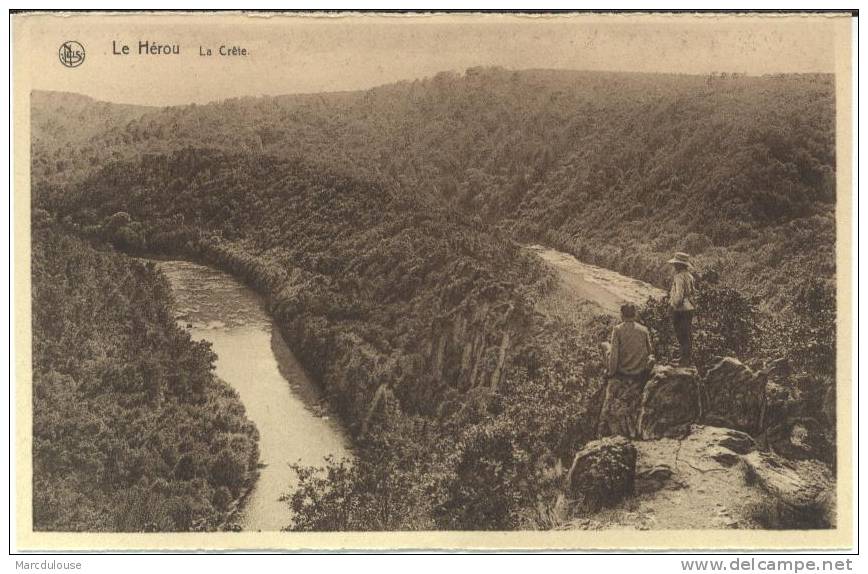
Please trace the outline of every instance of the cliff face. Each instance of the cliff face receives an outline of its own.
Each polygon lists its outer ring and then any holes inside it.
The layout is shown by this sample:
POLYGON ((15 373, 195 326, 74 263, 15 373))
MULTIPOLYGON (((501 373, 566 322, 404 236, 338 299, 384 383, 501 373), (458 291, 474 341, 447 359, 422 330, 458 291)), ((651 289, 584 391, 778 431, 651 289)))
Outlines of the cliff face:
POLYGON ((385 386, 397 397, 401 406, 409 413, 436 414, 445 401, 479 387, 495 392, 507 368, 516 342, 521 343, 527 336, 527 324, 531 320, 526 311, 510 303, 482 302, 477 304, 467 300, 431 320, 428 328, 401 347, 400 342, 380 348, 353 332, 330 334, 329 320, 310 316, 305 294, 316 287, 316 278, 296 269, 282 284, 278 278, 280 274, 263 272, 251 274, 260 289, 271 284, 270 308, 278 319, 285 337, 292 348, 298 352, 305 365, 332 394, 356 422, 368 411, 377 389, 385 386))
MULTIPOLYGON (((652 516, 665 522, 659 527, 672 528, 732 527, 749 528, 831 528, 836 524, 835 467, 825 464, 834 460, 833 432, 835 420, 822 416, 823 406, 812 406, 808 397, 792 398, 789 408, 781 408, 778 388, 793 388, 797 385, 780 362, 757 373, 731 356, 718 360, 702 378, 695 369, 655 366, 641 393, 627 394, 617 391, 629 383, 615 379, 609 381, 600 425, 604 435, 619 434, 634 438, 631 448, 638 450, 638 463, 633 455, 630 481, 622 481, 610 507, 634 493, 633 478, 637 479, 634 504, 642 510, 629 521, 641 524, 652 516), (672 504, 677 500, 701 518, 674 511, 672 504), (706 476, 715 472, 714 489, 709 486, 706 476), (713 506, 714 515, 699 511, 713 506), (789 429, 782 436, 774 430, 780 428, 789 429)), ((615 510, 601 520, 616 523, 626 518, 615 510)), ((593 472, 586 479, 605 483, 606 477, 592 478, 593 472)), ((588 455, 582 450, 575 459, 588 455)), ((622 435, 617 439, 630 444, 622 435)))
POLYGON ((424 349, 432 376, 461 391, 483 386, 496 391, 506 366, 507 359, 516 341, 521 341, 529 318, 520 316, 523 310, 517 311, 514 303, 493 304, 485 301, 476 306, 465 302, 444 316, 437 318, 432 326, 432 337, 424 349))
MULTIPOLYGON (((412 332, 402 339, 371 341, 347 325, 327 304, 334 285, 333 278, 297 267, 285 268, 263 257, 251 255, 243 245, 210 238, 189 240, 165 245, 152 241, 150 246, 166 254, 189 258, 218 267, 242 279, 267 298, 270 313, 275 317, 284 337, 310 374, 318 380, 354 429, 367 419, 377 395, 387 388, 405 412, 432 415, 443 412, 444 402, 459 399, 474 388, 494 392, 509 369, 516 350, 532 340, 533 324, 540 320, 516 294, 511 301, 501 288, 472 293, 449 307, 450 296, 440 296, 442 312, 433 317, 422 317, 429 322, 427 328, 412 332)), ((111 231, 123 237, 123 229, 111 231)))

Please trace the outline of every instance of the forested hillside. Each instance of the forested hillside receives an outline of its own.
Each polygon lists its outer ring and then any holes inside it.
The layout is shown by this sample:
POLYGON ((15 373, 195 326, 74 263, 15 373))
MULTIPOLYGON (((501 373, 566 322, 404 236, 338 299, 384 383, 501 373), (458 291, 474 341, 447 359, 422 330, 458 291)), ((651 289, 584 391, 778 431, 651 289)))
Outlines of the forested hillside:
MULTIPOLYGON (((262 292, 289 346, 324 389, 352 431, 356 460, 350 465, 334 462, 325 474, 301 467, 302 487, 289 499, 298 516, 293 528, 315 530, 496 529, 549 527, 547 516, 562 481, 559 471, 582 444, 595 437, 604 381, 595 347, 610 327, 605 320, 570 321, 540 305, 556 284, 556 277, 520 241, 536 240, 659 284, 669 252, 678 247, 699 256, 703 311, 697 322, 697 356, 734 355, 754 363, 787 355, 814 387, 834 375, 834 192, 832 80, 827 77, 701 77, 476 69, 362 92, 237 100, 207 105, 137 111, 87 139, 94 158, 72 155, 61 179, 52 171, 46 122, 34 146, 33 206, 37 218, 55 219, 68 232, 113 244, 122 251, 190 258, 228 270, 262 292), (773 306, 799 308, 799 313, 766 316, 740 289, 773 306), (806 273, 814 271, 817 280, 801 286, 806 273)), ((673 343, 663 303, 642 310, 658 337, 658 356, 668 359, 673 343)), ((52 114, 53 95, 34 103, 34 115, 52 114)))
POLYGON ((100 166, 107 160, 118 157, 109 134, 122 130, 130 120, 140 117, 151 108, 143 106, 124 105, 97 101, 85 96, 70 93, 33 91, 31 95, 31 107, 33 111, 31 125, 31 142, 34 155, 31 162, 32 176, 37 180, 46 180, 61 185, 73 181, 77 173, 100 166))
POLYGON ((149 156, 136 163, 116 163, 87 179, 79 189, 40 196, 38 204, 53 213, 64 214, 84 234, 108 239, 128 251, 166 253, 205 259, 240 275, 272 297, 272 314, 285 321, 288 340, 316 377, 342 387, 339 399, 355 408, 366 404, 378 385, 391 383, 405 407, 430 414, 450 386, 458 391, 489 382, 503 368, 504 354, 519 343, 533 316, 533 296, 550 277, 542 263, 495 229, 487 229, 475 219, 435 205, 423 210, 372 182, 309 165, 252 154, 241 155, 190 148, 167 156, 149 156), (500 352, 502 332, 513 331, 512 343, 500 352))
POLYGON ((288 343, 311 374, 319 380, 355 434, 357 459, 352 472, 368 472, 356 485, 376 483, 376 492, 363 494, 366 500, 386 509, 383 517, 371 517, 371 508, 359 502, 358 515, 336 525, 333 518, 296 525, 301 528, 515 528, 539 494, 534 470, 540 461, 566 456, 579 443, 593 436, 601 376, 592 359, 594 345, 583 342, 577 329, 550 324, 535 312, 534 301, 552 278, 537 258, 477 220, 434 205, 423 211, 370 182, 299 163, 197 149, 110 166, 86 181, 77 191, 37 195, 37 204, 81 235, 107 240, 132 253, 148 251, 197 259, 233 272, 265 294, 288 343), (550 396, 552 408, 527 412, 529 392, 535 402, 550 396), (467 499, 486 499, 483 508, 466 507, 467 499), (490 462, 483 455, 490 448, 499 449, 490 462), (513 426, 517 416, 534 422, 513 426))
POLYGON ((167 531, 212 530, 219 528, 254 479, 258 460, 257 434, 235 392, 212 374, 214 356, 207 344, 195 342, 173 322, 169 285, 154 267, 110 251, 98 251, 84 241, 68 235, 46 218, 37 218, 33 235, 33 529, 53 531, 167 531))
MULTIPOLYGON (((293 527, 308 529, 472 529, 540 527, 539 508, 551 504, 559 483, 550 468, 565 463, 578 446, 594 437, 604 380, 594 346, 606 332, 538 312, 537 302, 551 288, 553 277, 537 258, 508 239, 504 232, 444 206, 430 205, 424 210, 374 183, 307 164, 251 154, 233 155, 201 149, 190 149, 133 163, 115 163, 90 177, 75 191, 38 194, 38 205, 78 234, 110 242, 131 253, 148 252, 196 259, 231 271, 269 298, 269 307, 289 344, 311 374, 320 381, 355 436, 357 460, 351 465, 331 468, 332 481, 344 481, 341 497, 307 469, 300 469, 304 486, 293 499, 299 519, 293 527), (347 514, 346 496, 355 501, 347 514)), ((772 352, 755 344, 756 312, 739 294, 708 285, 698 347, 704 356, 732 353, 761 358, 781 350, 781 338, 771 340, 772 352)), ((673 337, 661 328, 658 352, 666 358, 673 337)))
MULTIPOLYGON (((126 108, 113 114, 112 125, 72 148, 92 150, 88 156, 74 150, 65 175, 79 177, 112 159, 131 159, 206 144, 219 150, 301 159, 377 181, 405 199, 444 201, 509 231, 513 237, 545 242, 589 260, 661 285, 664 281, 666 255, 676 248, 692 252, 703 266, 718 268, 724 280, 763 298, 761 303, 779 309, 791 303, 797 284, 793 270, 833 278, 835 181, 833 77, 824 75, 736 76, 693 76, 561 71, 513 71, 481 68, 359 92, 238 99, 212 104, 144 110, 126 108)), ((53 170, 43 137, 35 140, 34 160, 50 177, 53 170)), ((41 114, 54 112, 60 95, 45 94, 33 103, 41 114)), ((37 137, 46 128, 34 125, 37 137)))

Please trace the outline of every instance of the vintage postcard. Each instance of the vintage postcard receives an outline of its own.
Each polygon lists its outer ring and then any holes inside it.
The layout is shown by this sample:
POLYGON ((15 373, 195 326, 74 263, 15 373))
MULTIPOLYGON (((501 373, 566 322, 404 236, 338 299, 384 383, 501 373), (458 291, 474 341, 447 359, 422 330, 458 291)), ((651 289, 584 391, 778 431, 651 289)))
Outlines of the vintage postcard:
POLYGON ((18 550, 425 549, 842 549, 853 547, 852 203, 852 13, 466 13, 20 12, 12 15, 15 327, 13 548, 18 550))

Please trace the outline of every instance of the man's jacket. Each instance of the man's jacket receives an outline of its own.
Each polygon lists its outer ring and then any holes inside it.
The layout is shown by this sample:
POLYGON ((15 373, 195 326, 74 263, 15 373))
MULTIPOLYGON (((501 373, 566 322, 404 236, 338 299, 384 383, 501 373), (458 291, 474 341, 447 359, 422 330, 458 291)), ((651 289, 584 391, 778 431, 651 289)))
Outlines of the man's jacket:
POLYGON ((691 311, 695 309, 695 292, 694 279, 690 272, 685 270, 675 273, 670 291, 670 306, 675 311, 691 311))
POLYGON ((611 347, 609 357, 608 374, 612 376, 619 374, 634 376, 645 372, 649 367, 649 358, 652 353, 652 346, 649 332, 646 327, 634 321, 627 320, 617 325, 613 329, 610 343, 611 347))

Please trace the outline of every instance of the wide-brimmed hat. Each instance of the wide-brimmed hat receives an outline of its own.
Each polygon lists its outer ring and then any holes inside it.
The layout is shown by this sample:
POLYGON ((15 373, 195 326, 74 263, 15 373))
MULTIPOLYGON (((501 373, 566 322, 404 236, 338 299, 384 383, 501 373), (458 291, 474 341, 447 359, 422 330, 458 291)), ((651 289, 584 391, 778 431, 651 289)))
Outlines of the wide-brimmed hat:
POLYGON ((690 261, 690 257, 687 253, 681 252, 676 252, 672 259, 668 260, 667 263, 672 264, 682 264, 688 267, 693 267, 690 261))

